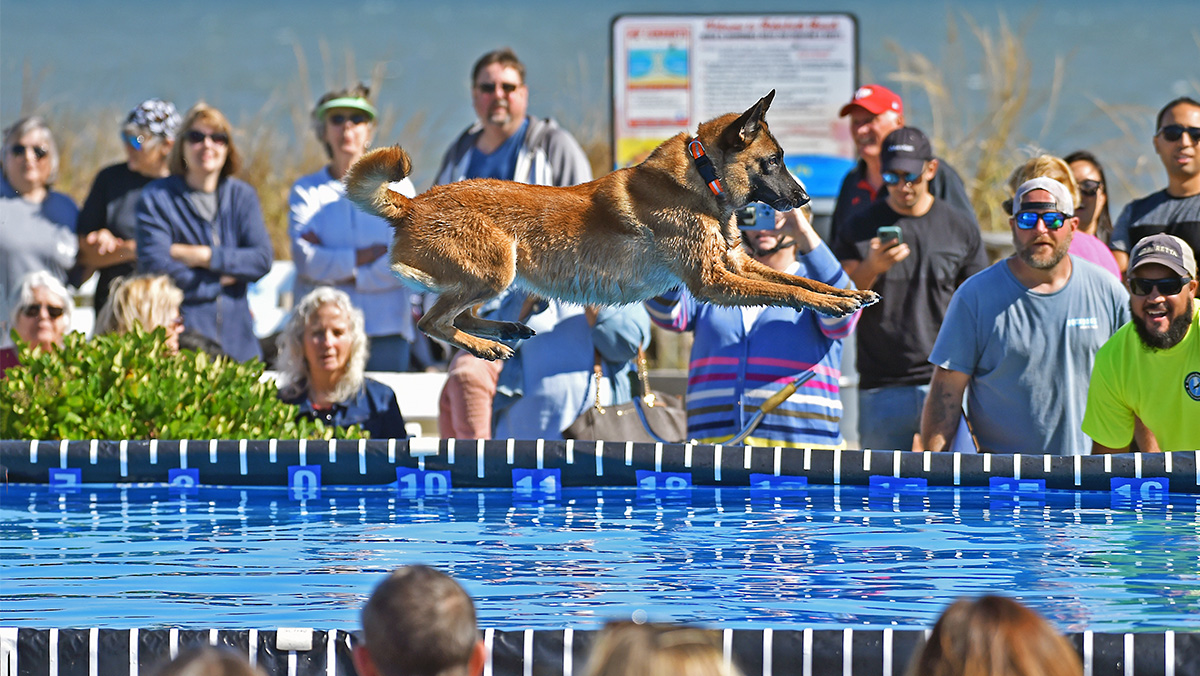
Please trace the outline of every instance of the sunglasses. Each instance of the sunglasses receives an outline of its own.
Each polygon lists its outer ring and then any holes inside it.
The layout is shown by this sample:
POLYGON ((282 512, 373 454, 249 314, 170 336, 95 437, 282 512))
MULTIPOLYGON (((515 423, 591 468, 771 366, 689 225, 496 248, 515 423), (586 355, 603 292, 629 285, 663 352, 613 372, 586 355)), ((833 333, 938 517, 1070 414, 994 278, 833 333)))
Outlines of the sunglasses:
POLYGON ((1098 193, 1103 186, 1103 184, 1098 181, 1089 179, 1081 182, 1078 185, 1080 192, 1084 195, 1092 196, 1098 193))
POLYGON ((909 172, 902 174, 894 172, 884 172, 882 176, 884 183, 888 185, 898 185, 902 182, 906 184, 910 184, 917 183, 922 176, 923 172, 909 172))
POLYGON ((211 134, 206 134, 196 130, 188 130, 185 135, 185 139, 192 144, 200 144, 204 143, 206 139, 210 139, 214 145, 224 146, 228 144, 229 140, 229 135, 222 132, 215 132, 211 134))
POLYGON ((1162 136, 1167 142, 1174 142, 1180 140, 1183 134, 1187 133, 1193 142, 1200 143, 1200 127, 1189 127, 1177 124, 1173 124, 1165 126, 1158 130, 1157 134, 1162 136))
POLYGON ((36 159, 40 160, 45 158, 48 156, 49 152, 46 147, 38 146, 27 146, 20 144, 14 144, 10 149, 13 154, 19 156, 24 157, 29 150, 32 150, 36 159))
POLYGON ((1179 294, 1185 285, 1191 281, 1191 277, 1179 277, 1156 279, 1129 277, 1130 290, 1134 295, 1143 296, 1151 295, 1156 287, 1163 296, 1173 296, 1179 294))
POLYGON ((368 122, 372 119, 365 114, 358 113, 349 115, 338 113, 329 115, 327 119, 331 124, 339 126, 344 124, 348 121, 355 125, 360 125, 368 122))
POLYGON ((46 304, 34 304, 22 307, 21 314, 28 318, 35 318, 39 317, 43 308, 44 308, 51 319, 56 319, 62 316, 66 310, 63 307, 46 304))
POLYGON ((1056 230, 1062 227, 1068 217, 1065 213, 1056 211, 1041 212, 1027 211, 1017 212, 1014 218, 1019 229, 1031 229, 1035 228, 1039 220, 1043 222, 1048 230, 1056 230))
POLYGON ((521 85, 507 82, 497 83, 483 82, 476 85, 477 91, 482 94, 492 94, 499 87, 505 94, 513 94, 521 85))

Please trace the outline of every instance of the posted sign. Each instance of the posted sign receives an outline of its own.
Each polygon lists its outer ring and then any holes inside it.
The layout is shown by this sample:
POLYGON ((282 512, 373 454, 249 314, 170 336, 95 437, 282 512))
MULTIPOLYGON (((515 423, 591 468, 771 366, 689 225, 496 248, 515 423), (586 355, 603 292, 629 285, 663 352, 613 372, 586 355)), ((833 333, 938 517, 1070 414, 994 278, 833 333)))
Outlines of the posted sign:
POLYGON ((681 131, 694 132, 699 123, 725 113, 744 111, 773 88, 777 92, 766 120, 785 151, 788 166, 804 181, 813 196, 834 195, 855 153, 847 125, 836 113, 855 93, 857 67, 857 23, 851 14, 740 14, 736 15, 628 15, 616 17, 612 25, 614 163, 618 168, 638 163, 661 142, 681 131))

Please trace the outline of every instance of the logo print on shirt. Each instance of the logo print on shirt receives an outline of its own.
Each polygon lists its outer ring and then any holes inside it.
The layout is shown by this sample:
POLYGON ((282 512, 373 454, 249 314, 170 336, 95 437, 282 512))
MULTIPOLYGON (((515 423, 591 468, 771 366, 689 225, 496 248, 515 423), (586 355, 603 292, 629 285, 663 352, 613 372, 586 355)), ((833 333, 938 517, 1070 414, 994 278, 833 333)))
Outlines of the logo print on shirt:
POLYGON ((1078 317, 1076 318, 1069 318, 1066 323, 1068 328, 1074 327, 1086 330, 1095 330, 1099 328, 1099 322, 1097 317, 1078 317))
POLYGON ((1184 389, 1193 400, 1200 401, 1200 372, 1195 372, 1195 371, 1188 374, 1184 380, 1184 389))

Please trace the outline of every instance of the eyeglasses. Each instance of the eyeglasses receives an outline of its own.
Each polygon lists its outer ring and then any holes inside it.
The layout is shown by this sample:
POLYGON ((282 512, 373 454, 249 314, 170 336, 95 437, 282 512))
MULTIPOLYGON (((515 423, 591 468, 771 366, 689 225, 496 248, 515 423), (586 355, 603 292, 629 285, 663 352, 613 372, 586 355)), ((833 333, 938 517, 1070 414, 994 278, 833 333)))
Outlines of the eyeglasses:
POLYGON ((1092 196, 1098 193, 1103 186, 1101 182, 1089 179, 1080 182, 1078 185, 1080 191, 1083 195, 1092 196))
POLYGON ((121 137, 124 142, 135 150, 140 150, 146 139, 143 135, 137 134, 133 134, 126 132, 122 132, 121 137))
POLYGON ((46 158, 50 152, 46 147, 38 146, 27 146, 20 144, 14 144, 10 149, 13 154, 22 157, 26 156, 27 151, 32 150, 36 159, 40 160, 46 158))
POLYGON ((1056 211, 1039 212, 1031 211, 1023 211, 1017 213, 1014 218, 1019 229, 1031 229, 1035 228, 1039 220, 1043 222, 1048 230, 1056 230, 1062 227, 1068 217, 1065 213, 1056 211))
POLYGON ((1182 290, 1184 285, 1192 281, 1190 277, 1179 277, 1156 279, 1130 277, 1129 282, 1132 294, 1140 296, 1151 295, 1156 287, 1163 296, 1171 296, 1179 294, 1182 290))
POLYGON ((918 183, 924 172, 908 172, 901 174, 894 172, 884 172, 882 176, 884 183, 888 185, 897 185, 901 183, 909 184, 918 183))
POLYGON ((357 113, 348 115, 339 113, 329 115, 327 119, 331 124, 339 126, 344 124, 348 121, 355 125, 360 125, 368 122, 372 119, 365 114, 357 113))
POLYGON ((39 317, 43 308, 44 308, 51 319, 56 319, 62 316, 65 311, 64 307, 45 304, 32 304, 21 307, 21 314, 28 318, 35 318, 39 317))
POLYGON ((1193 142, 1200 143, 1200 127, 1189 127, 1177 124, 1173 124, 1165 126, 1158 130, 1157 135, 1161 135, 1167 142, 1174 142, 1180 140, 1183 134, 1187 133, 1193 142))
POLYGON ((482 94, 491 94, 499 87, 505 94, 512 94, 522 85, 513 83, 503 82, 499 83, 481 82, 476 85, 477 91, 482 94))
POLYGON ((188 130, 185 135, 185 139, 192 144, 200 144, 204 143, 206 139, 210 139, 215 145, 223 146, 228 144, 229 140, 229 135, 222 132, 215 132, 211 134, 206 134, 197 130, 188 130))

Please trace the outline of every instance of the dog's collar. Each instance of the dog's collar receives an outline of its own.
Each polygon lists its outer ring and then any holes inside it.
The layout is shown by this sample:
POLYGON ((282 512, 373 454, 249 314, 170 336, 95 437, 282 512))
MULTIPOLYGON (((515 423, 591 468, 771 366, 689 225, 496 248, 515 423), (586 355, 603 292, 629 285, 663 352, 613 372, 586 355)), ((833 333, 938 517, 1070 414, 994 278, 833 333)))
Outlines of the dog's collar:
POLYGON ((702 143, 697 139, 691 139, 687 146, 689 154, 692 158, 697 170, 713 194, 719 199, 725 198, 724 191, 713 164, 706 154, 702 143))

